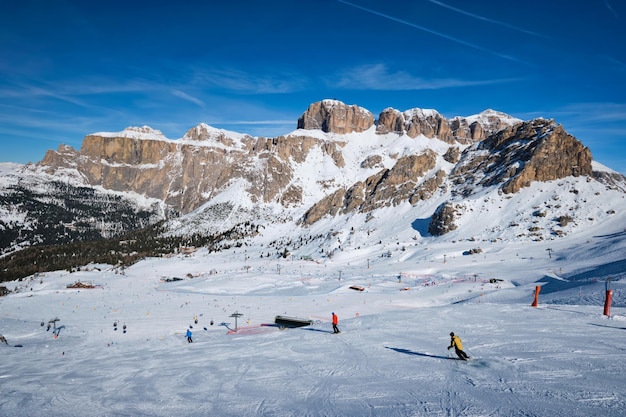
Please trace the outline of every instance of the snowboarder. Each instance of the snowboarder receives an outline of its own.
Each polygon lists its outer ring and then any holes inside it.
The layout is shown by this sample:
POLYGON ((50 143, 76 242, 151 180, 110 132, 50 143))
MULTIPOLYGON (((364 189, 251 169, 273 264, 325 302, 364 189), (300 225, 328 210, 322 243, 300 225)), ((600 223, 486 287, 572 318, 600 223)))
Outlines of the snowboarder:
POLYGON ((340 333, 340 332, 337 326, 338 322, 338 317, 333 311, 332 314, 332 319, 333 333, 340 333))
POLYGON ((192 337, 192 333, 190 329, 187 329, 186 335, 188 343, 192 343, 193 342, 192 337))
POLYGON ((450 334, 451 338, 451 342, 450 346, 446 349, 450 350, 453 346, 455 349, 455 351, 460 360, 468 360, 469 356, 462 350, 462 343, 461 339, 452 332, 450 334))

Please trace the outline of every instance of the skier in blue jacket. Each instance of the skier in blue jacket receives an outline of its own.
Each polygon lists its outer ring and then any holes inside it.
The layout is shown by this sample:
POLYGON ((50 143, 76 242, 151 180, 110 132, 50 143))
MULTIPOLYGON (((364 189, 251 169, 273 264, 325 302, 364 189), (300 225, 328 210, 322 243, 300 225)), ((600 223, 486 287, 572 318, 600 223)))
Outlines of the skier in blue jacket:
POLYGON ((192 343, 193 342, 192 337, 192 333, 190 329, 187 329, 186 335, 188 343, 192 343))

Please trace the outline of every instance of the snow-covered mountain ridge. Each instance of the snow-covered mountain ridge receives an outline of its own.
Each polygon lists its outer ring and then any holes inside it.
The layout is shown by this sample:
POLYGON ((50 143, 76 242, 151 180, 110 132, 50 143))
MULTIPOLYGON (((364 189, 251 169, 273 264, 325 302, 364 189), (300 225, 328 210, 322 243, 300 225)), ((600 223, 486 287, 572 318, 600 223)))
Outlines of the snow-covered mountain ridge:
MULTIPOLYGON (((624 212, 625 178, 594 162, 589 150, 554 121, 541 119, 523 121, 490 109, 478 115, 447 120, 435 110, 413 109, 401 112, 388 107, 376 119, 368 110, 332 99, 311 104, 298 121, 298 130, 276 138, 252 137, 199 124, 177 140, 168 139, 159 131, 146 126, 115 133, 100 132, 86 136, 79 151, 64 145, 55 151, 49 151, 41 162, 12 171, 15 178, 48 178, 36 181, 60 181, 80 187, 90 187, 152 202, 155 215, 143 225, 168 217, 167 235, 214 235, 244 223, 253 224, 257 238, 269 245, 280 228, 281 239, 307 256, 314 252, 329 254, 346 248, 374 244, 400 224, 396 240, 404 242, 431 240, 520 240, 537 241, 557 239, 599 223, 610 222, 624 212), (366 232, 368 239, 358 237, 366 232)), ((0 225, 5 232, 27 224, 28 209, 7 199, 3 209, 12 223, 0 225)), ((15 246, 15 240, 5 239, 4 250, 15 246)), ((14 184, 2 188, 7 196, 14 184)), ((112 211, 102 210, 103 219, 112 211)), ((94 216, 92 223, 104 222, 94 216)))

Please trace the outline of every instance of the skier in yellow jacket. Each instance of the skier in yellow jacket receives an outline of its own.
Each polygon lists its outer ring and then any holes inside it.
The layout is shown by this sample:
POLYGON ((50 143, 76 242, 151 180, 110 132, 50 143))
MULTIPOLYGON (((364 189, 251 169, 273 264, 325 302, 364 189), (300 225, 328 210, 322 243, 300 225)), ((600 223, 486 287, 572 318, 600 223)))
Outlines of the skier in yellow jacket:
POLYGON ((448 350, 454 347, 457 355, 461 360, 468 360, 469 356, 463 351, 462 343, 461 339, 452 332, 450 333, 451 339, 451 343, 449 347, 448 346, 448 350))

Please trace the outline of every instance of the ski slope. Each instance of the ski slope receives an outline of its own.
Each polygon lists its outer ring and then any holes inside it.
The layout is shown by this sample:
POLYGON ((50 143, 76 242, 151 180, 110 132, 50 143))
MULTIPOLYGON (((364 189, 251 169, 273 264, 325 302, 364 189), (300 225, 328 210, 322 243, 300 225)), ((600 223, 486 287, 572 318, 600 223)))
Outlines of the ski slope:
POLYGON ((17 291, 0 298, 0 331, 9 343, 0 347, 0 416, 550 416, 623 416, 626 409, 625 361, 626 309, 624 283, 626 232, 619 231, 561 243, 481 243, 484 254, 461 255, 453 243, 431 245, 427 261, 420 246, 382 258, 372 249, 346 251, 330 259, 261 258, 267 247, 246 247, 212 254, 201 248, 192 254, 145 260, 123 271, 108 265, 91 265, 77 272, 57 271, 6 284, 17 291), (289 329, 272 326, 276 314, 314 320, 313 326, 289 329), (451 330, 460 336, 471 361, 450 360, 455 354, 447 349, 451 330), (610 316, 602 315, 606 285, 614 292, 610 316), (340 334, 333 334, 330 320, 332 311, 338 313, 340 334), (48 321, 58 317, 59 337, 46 330, 48 321), (536 285, 542 285, 538 308, 530 307, 536 285), (76 282, 94 284, 92 289, 66 287, 76 282), (186 343, 185 332, 192 325, 193 343, 186 343), (548 244, 555 254, 548 257, 548 244))

